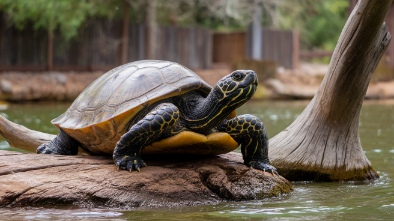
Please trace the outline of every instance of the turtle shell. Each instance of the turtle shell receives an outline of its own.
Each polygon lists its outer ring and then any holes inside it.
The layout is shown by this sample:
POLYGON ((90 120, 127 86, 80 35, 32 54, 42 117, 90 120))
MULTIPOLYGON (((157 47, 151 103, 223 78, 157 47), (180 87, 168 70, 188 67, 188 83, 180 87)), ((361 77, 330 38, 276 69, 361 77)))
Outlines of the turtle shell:
POLYGON ((173 62, 165 61, 145 60, 130 63, 120 66, 106 73, 97 79, 80 94, 65 113, 54 119, 52 123, 80 142, 85 147, 89 149, 92 153, 99 154, 105 153, 112 154, 116 143, 125 132, 131 119, 140 111, 158 101, 182 94, 194 90, 198 90, 207 95, 211 90, 211 86, 202 80, 197 74, 183 66, 173 62))

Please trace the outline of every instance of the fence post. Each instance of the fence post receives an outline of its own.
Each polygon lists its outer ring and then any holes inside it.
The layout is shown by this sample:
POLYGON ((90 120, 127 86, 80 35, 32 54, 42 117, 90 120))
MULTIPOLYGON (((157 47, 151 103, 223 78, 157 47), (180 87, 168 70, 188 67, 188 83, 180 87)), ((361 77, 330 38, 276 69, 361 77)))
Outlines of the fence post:
POLYGON ((149 59, 155 59, 156 45, 157 26, 156 21, 156 5, 155 0, 149 0, 146 2, 147 6, 147 14, 145 19, 146 19, 147 36, 146 47, 147 45, 146 51, 147 49, 146 57, 149 59))
POLYGON ((293 52, 293 56, 292 54, 293 59, 292 68, 295 69, 299 67, 300 52, 299 47, 299 33, 297 31, 293 30, 292 33, 292 37, 293 43, 292 41, 293 52))
POLYGON ((48 30, 47 51, 47 71, 49 71, 53 70, 53 30, 49 29, 48 30))
POLYGON ((251 58, 255 60, 261 60, 263 57, 263 45, 264 47, 263 40, 263 29, 261 25, 262 13, 262 8, 260 4, 256 3, 254 12, 253 13, 253 20, 251 26, 251 46, 252 44, 251 51, 251 58))
POLYGON ((127 63, 128 57, 128 50, 129 24, 129 5, 127 1, 125 0, 124 3, 124 14, 123 21, 122 34, 121 53, 121 64, 123 64, 127 63))

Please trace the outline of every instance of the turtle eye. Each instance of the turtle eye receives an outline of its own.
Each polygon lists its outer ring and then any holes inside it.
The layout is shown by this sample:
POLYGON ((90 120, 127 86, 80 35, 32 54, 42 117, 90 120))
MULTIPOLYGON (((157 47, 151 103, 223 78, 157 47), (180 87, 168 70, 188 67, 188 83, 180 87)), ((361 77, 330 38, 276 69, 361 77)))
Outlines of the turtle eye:
POLYGON ((243 74, 239 72, 235 72, 234 74, 233 72, 232 78, 237 81, 239 81, 243 79, 244 75, 243 74))

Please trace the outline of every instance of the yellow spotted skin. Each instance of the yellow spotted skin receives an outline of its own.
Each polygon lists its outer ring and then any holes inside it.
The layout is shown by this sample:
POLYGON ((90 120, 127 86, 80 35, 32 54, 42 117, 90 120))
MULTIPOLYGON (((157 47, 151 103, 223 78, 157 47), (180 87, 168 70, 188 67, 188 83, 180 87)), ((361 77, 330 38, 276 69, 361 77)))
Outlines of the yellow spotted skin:
POLYGON ((146 165, 140 156, 142 148, 148 145, 153 141, 166 136, 171 136, 174 132, 175 127, 180 115, 177 107, 171 103, 164 103, 159 105, 150 112, 143 118, 131 127, 129 131, 122 136, 117 144, 113 154, 113 157, 116 165, 119 169, 128 170, 137 170, 146 165))
POLYGON ((241 115, 229 120, 225 120, 218 128, 219 131, 227 132, 231 136, 241 145, 241 152, 242 152, 245 165, 258 169, 271 172, 276 173, 276 169, 271 165, 268 156, 268 136, 264 125, 259 118, 249 114, 244 114, 246 115, 241 115))

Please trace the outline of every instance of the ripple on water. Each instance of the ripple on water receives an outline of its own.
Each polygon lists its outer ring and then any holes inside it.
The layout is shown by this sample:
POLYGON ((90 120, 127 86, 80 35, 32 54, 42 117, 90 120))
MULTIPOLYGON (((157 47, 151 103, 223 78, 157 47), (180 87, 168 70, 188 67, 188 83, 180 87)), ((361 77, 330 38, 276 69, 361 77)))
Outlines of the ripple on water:
POLYGON ((8 150, 10 147, 8 143, 9 142, 4 141, 0 141, 0 150, 8 150))
POLYGON ((275 114, 271 114, 270 116, 269 114, 269 119, 273 121, 277 121, 279 118, 279 116, 275 114))
POLYGON ((99 212, 95 211, 89 212, 83 211, 85 212, 80 212, 72 213, 73 218, 74 217, 85 218, 89 218, 106 217, 118 217, 123 215, 122 213, 116 212, 99 212))
POLYGON ((57 219, 64 220, 82 220, 89 219, 102 220, 100 219, 107 220, 109 219, 114 220, 121 218, 124 214, 119 212, 110 211, 92 210, 84 210, 86 211, 78 210, 72 210, 50 209, 45 210, 29 209, 11 209, 13 210, 5 211, 7 210, 1 211, 0 209, 0 220, 4 215, 4 219, 9 213, 15 220, 45 220, 52 219, 59 220, 57 219))

